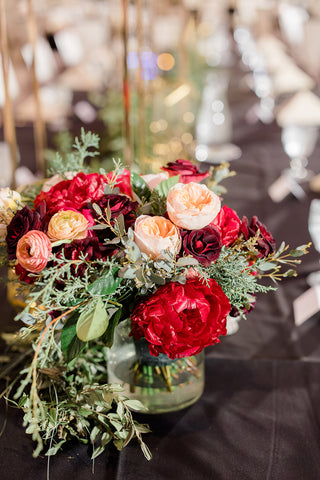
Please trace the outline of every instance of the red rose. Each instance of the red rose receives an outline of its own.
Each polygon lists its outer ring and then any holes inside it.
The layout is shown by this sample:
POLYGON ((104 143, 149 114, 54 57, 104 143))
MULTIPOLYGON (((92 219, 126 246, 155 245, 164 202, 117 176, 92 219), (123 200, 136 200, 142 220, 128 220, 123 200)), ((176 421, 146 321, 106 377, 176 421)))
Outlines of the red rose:
POLYGON ((191 255, 202 264, 207 267, 215 260, 218 258, 222 247, 221 235, 218 229, 212 226, 208 226, 198 230, 184 231, 181 233, 182 239, 182 251, 187 255, 191 255))
MULTIPOLYGON (((118 175, 117 179, 117 183, 114 185, 119 188, 120 192, 127 195, 132 198, 131 178, 130 171, 125 169, 124 169, 122 174, 118 175)), ((111 172, 106 175, 107 179, 111 179, 113 175, 113 172, 111 172)))
POLYGON ((272 253, 276 251, 276 243, 270 232, 269 232, 264 224, 260 222, 257 216, 253 216, 249 225, 248 219, 244 216, 242 220, 242 223, 240 232, 243 236, 245 240, 256 236, 258 230, 260 233, 257 240, 257 248, 260 253, 260 257, 265 257, 272 253))
POLYGON ((48 214, 52 215, 57 212, 64 209, 74 209, 78 211, 88 202, 94 202, 100 199, 104 193, 104 188, 107 182, 106 176, 95 173, 89 174, 87 175, 80 171, 72 180, 65 180, 55 185, 47 192, 42 192, 35 198, 34 205, 37 207, 43 200, 46 202, 48 214))
POLYGON ((186 184, 192 182, 199 182, 209 176, 209 172, 201 173, 198 169, 196 165, 192 164, 192 162, 188 160, 179 159, 174 162, 170 162, 164 167, 160 168, 165 171, 171 176, 180 175, 180 180, 179 178, 180 183, 186 184))
POLYGON ((240 230, 241 225, 241 221, 238 216, 236 212, 232 209, 224 205, 220 210, 218 214, 215 219, 209 224, 218 228, 220 232, 222 237, 222 241, 223 245, 229 246, 238 238, 240 230))
POLYGON ((131 315, 132 334, 137 341, 144 336, 149 344, 150 355, 156 356, 161 353, 167 354, 171 359, 194 355, 202 351, 204 347, 220 342, 218 336, 226 334, 226 318, 230 311, 230 303, 220 286, 212 279, 208 280, 208 285, 197 279, 191 279, 184 285, 177 283, 169 283, 158 288, 155 293, 142 303, 138 304, 131 315))

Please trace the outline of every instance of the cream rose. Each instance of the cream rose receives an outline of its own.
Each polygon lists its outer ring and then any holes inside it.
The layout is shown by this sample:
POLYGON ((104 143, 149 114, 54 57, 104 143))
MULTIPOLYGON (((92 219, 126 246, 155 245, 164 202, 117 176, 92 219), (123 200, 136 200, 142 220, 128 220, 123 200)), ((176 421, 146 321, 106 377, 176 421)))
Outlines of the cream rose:
POLYGON ((60 211, 53 215, 50 220, 48 227, 47 235, 52 241, 67 240, 82 239, 86 238, 87 234, 87 229, 89 225, 88 221, 82 213, 76 211, 68 210, 60 211))
POLYGON ((136 219, 134 230, 134 234, 135 242, 141 251, 154 259, 161 257, 161 251, 167 250, 174 255, 177 255, 181 246, 181 237, 178 229, 171 221, 159 216, 154 216, 142 215, 136 219))
POLYGON ((7 187, 3 188, 0 188, 0 240, 2 243, 5 239, 7 232, 7 227, 18 209, 21 202, 21 197, 19 193, 7 187))
POLYGON ((195 230, 200 229, 210 224, 211 221, 216 217, 220 210, 221 206, 221 202, 219 197, 215 193, 208 189, 205 185, 192 182, 186 184, 178 183, 170 189, 167 198, 167 210, 169 218, 175 225, 188 230, 195 230))
POLYGON ((52 251, 51 243, 48 237, 41 231, 31 230, 20 239, 17 244, 16 256, 18 261, 21 266, 30 272, 37 273, 44 269, 47 263, 52 251))

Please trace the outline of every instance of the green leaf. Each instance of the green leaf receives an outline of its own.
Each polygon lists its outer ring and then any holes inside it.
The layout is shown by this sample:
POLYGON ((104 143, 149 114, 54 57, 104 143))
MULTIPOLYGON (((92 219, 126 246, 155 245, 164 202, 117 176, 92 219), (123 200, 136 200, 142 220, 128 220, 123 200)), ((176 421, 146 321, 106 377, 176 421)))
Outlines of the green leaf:
POLYGON ((78 338, 84 342, 92 340, 101 336, 106 330, 108 326, 108 316, 100 297, 93 308, 84 310, 80 315, 76 326, 77 334, 78 338))
POLYGON ((115 267, 111 267, 113 268, 107 272, 96 280, 88 287, 88 291, 94 296, 109 295, 115 292, 123 280, 114 274, 119 270, 115 267))
POLYGON ((291 270, 286 271, 283 275, 283 277, 293 277, 297 276, 297 274, 295 270, 289 269, 291 270))
POLYGON ((297 249, 293 250, 292 249, 289 253, 290 256, 295 257, 299 257, 305 254, 306 252, 298 247, 297 249))
POLYGON ((48 450, 45 455, 48 456, 52 456, 56 454, 60 449, 63 444, 68 440, 64 439, 62 440, 49 449, 48 450))
POLYGON ((108 327, 104 334, 103 335, 102 340, 105 345, 110 348, 113 344, 114 338, 114 333, 115 329, 118 324, 121 317, 122 312, 122 308, 121 307, 110 317, 108 327))
POLYGON ((157 185, 154 190, 155 191, 161 196, 163 197, 167 197, 169 191, 173 186, 179 182, 180 175, 176 175, 178 176, 173 176, 165 180, 164 180, 157 185))
POLYGON ((84 348, 86 344, 79 339, 77 335, 77 331, 76 327, 77 323, 77 316, 73 314, 67 321, 62 330, 61 335, 61 348, 64 355, 68 363, 79 355, 84 348))
POLYGON ((277 267, 277 264, 273 262, 267 262, 265 263, 261 263, 258 267, 259 270, 262 271, 268 271, 273 269, 277 267))
POLYGON ((199 264, 198 260, 192 257, 186 256, 188 257, 183 257, 179 258, 176 264, 177 266, 181 267, 193 265, 197 265, 199 264))
POLYGON ((125 401, 126 406, 135 411, 148 411, 148 408, 143 405, 143 403, 138 400, 134 400, 130 399, 125 401))
POLYGON ((97 426, 94 426, 90 434, 90 439, 91 443, 94 443, 101 434, 101 428, 97 426))
POLYGON ((151 195, 151 191, 144 179, 138 174, 134 172, 131 172, 131 186, 133 191, 137 194, 140 199, 144 198, 148 201, 151 195))

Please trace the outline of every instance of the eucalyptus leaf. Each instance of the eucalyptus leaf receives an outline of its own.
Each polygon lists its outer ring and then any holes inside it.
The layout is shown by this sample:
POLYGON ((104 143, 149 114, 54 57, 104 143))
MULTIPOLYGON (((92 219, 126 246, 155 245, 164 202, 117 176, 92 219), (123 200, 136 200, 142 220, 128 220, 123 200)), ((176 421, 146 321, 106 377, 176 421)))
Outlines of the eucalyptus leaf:
POLYGON ((178 176, 174 176, 167 178, 169 179, 164 180, 157 185, 154 190, 155 191, 162 197, 167 197, 169 190, 175 185, 179 182, 180 175, 176 175, 178 176))
POLYGON ((76 326, 77 322, 77 316, 74 315, 68 319, 63 328, 61 332, 61 348, 64 355, 68 363, 79 355, 84 348, 87 343, 83 342, 78 338, 76 326))
POLYGON ((138 400, 137 400, 130 399, 125 401, 126 406, 135 411, 148 411, 148 408, 144 406, 142 402, 138 400))
POLYGON ((261 263, 258 267, 260 271, 268 271, 273 269, 277 267, 277 264, 273 262, 267 262, 265 263, 261 263))
POLYGON ((102 341, 106 346, 110 348, 113 344, 114 338, 114 333, 115 329, 119 322, 122 314, 122 309, 121 307, 110 317, 108 327, 102 337, 102 341))
POLYGON ((93 308, 88 308, 81 313, 77 322, 76 329, 78 338, 84 342, 92 340, 101 336, 106 330, 108 326, 108 316, 101 298, 98 298, 98 300, 95 304, 93 303, 93 308))
POLYGON ((49 449, 48 450, 45 455, 48 456, 52 456, 56 454, 61 448, 64 443, 68 440, 64 439, 62 440, 49 449))
POLYGON ((134 172, 131 172, 131 186, 133 190, 138 196, 140 199, 144 198, 148 201, 151 195, 151 191, 144 179, 138 174, 134 172))
POLYGON ((178 267, 182 267, 186 266, 197 265, 199 264, 198 260, 192 257, 188 257, 190 256, 186 257, 182 257, 178 259, 177 264, 178 267))
POLYGON ((88 287, 88 291, 94 296, 110 295, 115 292, 120 285, 122 281, 122 279, 115 275, 118 271, 117 267, 112 267, 110 270, 96 280, 88 287))
POLYGON ((298 248, 294 250, 291 250, 289 253, 290 256, 295 257, 299 257, 305 254, 306 252, 303 250, 298 248))

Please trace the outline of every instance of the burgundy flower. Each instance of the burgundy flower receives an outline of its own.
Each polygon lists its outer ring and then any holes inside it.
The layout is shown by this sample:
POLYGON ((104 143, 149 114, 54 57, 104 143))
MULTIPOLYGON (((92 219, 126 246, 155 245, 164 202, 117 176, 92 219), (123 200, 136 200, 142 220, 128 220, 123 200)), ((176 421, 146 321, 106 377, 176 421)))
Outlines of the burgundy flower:
POLYGON ((215 260, 219 257, 222 246, 221 234, 217 228, 212 226, 208 226, 198 230, 183 231, 181 235, 182 237, 182 251, 187 255, 191 255, 202 264, 207 267, 215 260))
MULTIPOLYGON (((60 246, 57 252, 57 257, 62 259, 62 253, 67 260, 79 260, 83 255, 87 261, 93 261, 102 258, 99 243, 97 238, 93 237, 88 237, 80 240, 75 240, 71 243, 60 246)), ((72 276, 78 276, 82 277, 86 268, 87 268, 85 264, 75 265, 71 268, 72 276)))
MULTIPOLYGON (((107 195, 103 195, 96 203, 102 211, 104 217, 108 204, 111 212, 111 224, 114 225, 114 220, 119 217, 120 213, 124 216, 124 220, 125 228, 127 229, 133 225, 135 221, 136 217, 135 212, 138 206, 138 203, 131 200, 127 196, 119 194, 109 194, 107 195)), ((107 237, 112 238, 115 236, 110 232, 110 229, 103 230, 95 230, 96 235, 98 236, 101 241, 107 237)), ((91 212, 94 218, 98 219, 99 217, 95 209, 91 206, 91 212)))
POLYGON ((186 184, 192 182, 199 182, 209 176, 209 172, 201 173, 198 169, 196 165, 192 164, 190 160, 179 159, 174 162, 169 162, 165 167, 161 167, 161 169, 167 172, 171 176, 180 175, 180 183, 186 184))
POLYGON ((31 274, 33 276, 30 276, 30 272, 25 269, 18 263, 15 267, 15 272, 16 274, 19 278, 19 280, 25 282, 29 284, 33 284, 35 282, 36 278, 37 277, 33 275, 35 274, 31 274))
POLYGON ((270 232, 269 232, 264 224, 260 222, 257 216, 253 216, 249 225, 247 217, 243 216, 240 232, 243 236, 245 240, 256 236, 257 232, 260 232, 257 242, 257 248, 259 251, 261 257, 265 257, 272 253, 276 252, 276 243, 270 232))
POLYGON ((7 228, 7 237, 6 235, 7 251, 9 260, 14 260, 16 257, 16 249, 19 239, 23 237, 26 233, 32 230, 37 230, 44 231, 46 226, 46 212, 45 203, 41 202, 36 210, 32 210, 27 206, 17 211, 7 228))
POLYGON ((226 334, 226 318, 230 311, 230 303, 220 286, 212 279, 208 280, 208 285, 197 279, 191 279, 184 285, 173 282, 160 287, 149 298, 138 304, 131 315, 132 334, 136 340, 145 337, 149 345, 149 352, 156 357, 160 353, 166 353, 171 359, 179 358, 200 353, 204 347, 220 342, 218 336, 226 334))
POLYGON ((240 229, 241 225, 241 221, 235 211, 227 206, 223 206, 220 210, 218 214, 215 218, 209 225, 217 227, 221 234, 222 238, 222 243, 227 246, 231 245, 239 236, 240 229))

